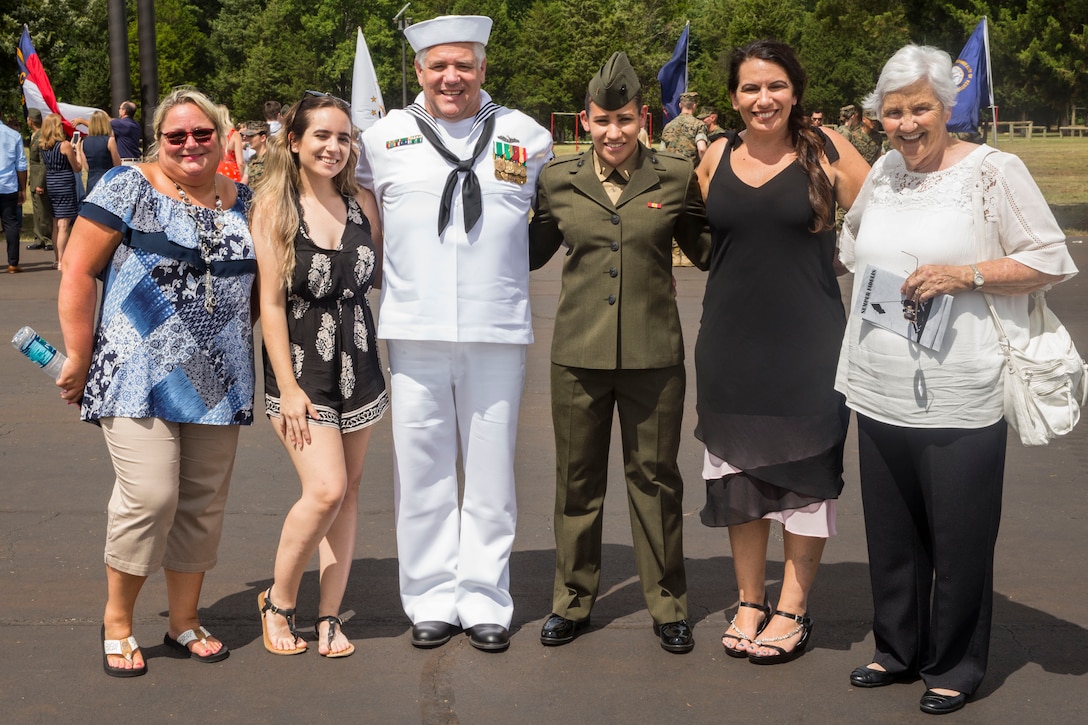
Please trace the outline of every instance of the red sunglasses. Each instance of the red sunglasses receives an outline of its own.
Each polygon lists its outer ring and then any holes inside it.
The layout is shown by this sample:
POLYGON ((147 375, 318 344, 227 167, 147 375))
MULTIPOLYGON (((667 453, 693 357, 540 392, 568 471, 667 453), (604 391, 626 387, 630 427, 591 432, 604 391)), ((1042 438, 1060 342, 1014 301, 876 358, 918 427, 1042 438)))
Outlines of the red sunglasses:
POLYGON ((215 132, 215 129, 201 128, 197 128, 190 131, 184 131, 180 130, 160 134, 171 146, 182 146, 190 135, 195 142, 202 145, 210 143, 215 132))

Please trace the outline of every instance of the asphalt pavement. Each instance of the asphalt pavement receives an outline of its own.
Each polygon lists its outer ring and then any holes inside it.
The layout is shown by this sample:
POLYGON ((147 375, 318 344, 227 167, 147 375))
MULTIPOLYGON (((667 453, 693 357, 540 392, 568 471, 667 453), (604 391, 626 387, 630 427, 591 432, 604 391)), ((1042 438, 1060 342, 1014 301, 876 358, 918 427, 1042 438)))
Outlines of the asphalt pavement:
MULTIPOLYGON (((602 590, 589 631, 567 646, 545 649, 537 637, 549 610, 554 560, 552 522, 554 466, 548 382, 548 355, 559 288, 559 259, 531 277, 536 342, 530 349, 517 455, 519 522, 511 568, 515 608, 510 651, 500 654, 479 653, 462 636, 435 650, 414 650, 398 595, 393 515, 391 438, 387 419, 374 429, 362 487, 358 542, 344 607, 357 612, 344 629, 358 649, 350 659, 327 660, 314 653, 278 658, 263 651, 256 595, 269 585, 282 518, 299 494, 296 474, 263 416, 241 434, 218 566, 207 575, 202 601, 202 622, 232 648, 230 659, 209 665, 172 657, 161 642, 166 626, 163 576, 151 576, 138 602, 135 632, 148 660, 149 675, 125 681, 102 673, 99 631, 105 594, 102 549, 112 470, 100 433, 60 401, 50 381, 6 343, 0 347, 0 723, 192 722, 307 723, 320 721, 394 723, 687 722, 802 723, 926 723, 917 705, 922 682, 861 691, 847 684, 850 670, 871 660, 871 599, 858 483, 856 438, 851 431, 846 453, 846 486, 838 507, 838 535, 828 544, 809 610, 816 623, 808 653, 790 664, 762 668, 724 656, 719 638, 737 598, 726 530, 702 527, 697 515, 704 502, 700 446, 691 433, 694 427, 694 373, 690 377, 680 464, 686 483, 684 536, 695 650, 684 656, 664 652, 653 635, 635 571, 618 445, 614 439, 605 512, 602 590)), ((950 723, 1088 722, 1088 584, 1084 576, 1088 527, 1088 422, 1047 448, 1026 449, 1010 434, 1001 535, 996 552, 995 610, 989 672, 980 690, 964 710, 943 718, 950 723)), ((59 344, 55 297, 59 277, 47 252, 23 251, 23 274, 0 276, 0 301, 6 341, 24 323, 59 344)), ((1050 304, 1088 353, 1088 250, 1077 242, 1069 246, 1083 274, 1053 291, 1050 304)), ((678 298, 691 362, 706 275, 692 268, 676 268, 678 298)), ((299 605, 300 625, 311 626, 316 605, 316 561, 304 578, 299 605)), ((768 569, 772 600, 782 573, 781 537, 773 534, 768 569)))

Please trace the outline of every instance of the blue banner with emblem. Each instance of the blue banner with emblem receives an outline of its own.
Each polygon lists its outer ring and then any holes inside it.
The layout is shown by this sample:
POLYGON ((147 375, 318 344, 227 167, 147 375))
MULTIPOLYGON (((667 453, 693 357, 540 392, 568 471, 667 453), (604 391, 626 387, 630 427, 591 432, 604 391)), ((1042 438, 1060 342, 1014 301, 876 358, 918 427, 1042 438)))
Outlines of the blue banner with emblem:
POLYGON ((950 132, 976 132, 979 127, 979 109, 994 106, 993 94, 989 76, 989 55, 987 25, 985 16, 976 27, 953 66, 953 79, 957 87, 956 104, 953 108, 947 127, 950 132))
POLYGON ((661 97, 666 121, 675 118, 679 115, 679 96, 687 90, 687 55, 690 24, 686 23, 683 31, 676 45, 671 58, 660 70, 657 76, 661 86, 661 97))

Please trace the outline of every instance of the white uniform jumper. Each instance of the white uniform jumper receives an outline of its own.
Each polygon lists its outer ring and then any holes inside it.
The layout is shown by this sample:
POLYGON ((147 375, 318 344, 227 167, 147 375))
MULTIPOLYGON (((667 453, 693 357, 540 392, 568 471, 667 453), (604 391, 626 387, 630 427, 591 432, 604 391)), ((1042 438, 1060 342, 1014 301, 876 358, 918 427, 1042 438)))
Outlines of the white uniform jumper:
POLYGON ((467 628, 487 622, 509 627, 513 609, 509 589, 509 563, 516 523, 514 452, 518 414, 525 373, 525 346, 533 341, 530 310, 527 219, 539 171, 550 156, 551 134, 524 114, 496 105, 481 91, 481 109, 476 117, 453 123, 435 119, 425 112, 422 93, 408 109, 394 111, 364 132, 357 179, 377 197, 384 229, 384 258, 378 336, 387 340, 391 373, 396 519, 402 604, 412 622, 444 621, 467 628), (456 157, 469 158, 490 118, 496 120, 491 142, 473 165, 482 192, 482 218, 466 232, 462 188, 466 174, 460 173, 452 200, 451 221, 438 233, 440 199, 453 164, 445 160, 419 129, 417 118, 424 120, 456 157), (465 477, 463 505, 458 509, 457 459, 459 440, 465 477))

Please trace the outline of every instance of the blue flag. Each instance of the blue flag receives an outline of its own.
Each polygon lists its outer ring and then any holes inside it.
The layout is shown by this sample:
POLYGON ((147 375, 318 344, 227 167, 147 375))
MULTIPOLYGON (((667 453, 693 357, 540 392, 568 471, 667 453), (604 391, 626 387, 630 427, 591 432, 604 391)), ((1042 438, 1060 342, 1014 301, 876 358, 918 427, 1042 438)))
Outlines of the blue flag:
POLYGON ((666 120, 676 118, 679 114, 679 99, 681 94, 687 90, 687 55, 690 23, 686 25, 676 45, 670 60, 662 67, 657 76, 661 86, 661 96, 666 120))
POLYGON ((989 60, 987 21, 985 16, 979 23, 967 42, 953 66, 953 78, 958 90, 956 100, 947 128, 952 132, 976 132, 979 127, 979 110, 993 105, 993 95, 988 72, 989 60))

